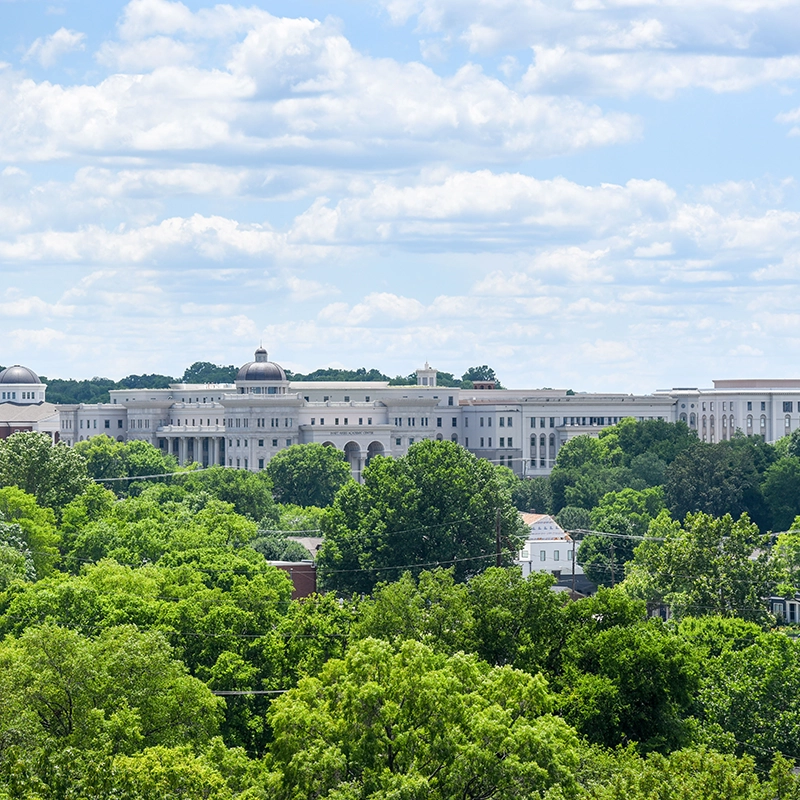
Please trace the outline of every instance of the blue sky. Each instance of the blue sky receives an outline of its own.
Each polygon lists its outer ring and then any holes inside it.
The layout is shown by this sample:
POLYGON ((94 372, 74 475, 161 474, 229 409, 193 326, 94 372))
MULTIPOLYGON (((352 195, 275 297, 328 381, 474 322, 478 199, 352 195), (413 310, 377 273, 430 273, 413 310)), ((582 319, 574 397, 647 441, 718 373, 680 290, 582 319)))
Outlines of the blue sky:
POLYGON ((573 0, 345 0, 216 5, 147 0, 118 3, 0 0, 0 364, 23 363, 52 378, 158 372, 178 375, 196 359, 241 364, 262 340, 274 359, 298 372, 324 366, 373 367, 405 375, 425 361, 457 375, 473 364, 489 363, 508 386, 645 392, 671 386, 709 385, 714 377, 797 377, 800 352, 800 195, 797 182, 800 133, 800 3, 796 0, 573 0))

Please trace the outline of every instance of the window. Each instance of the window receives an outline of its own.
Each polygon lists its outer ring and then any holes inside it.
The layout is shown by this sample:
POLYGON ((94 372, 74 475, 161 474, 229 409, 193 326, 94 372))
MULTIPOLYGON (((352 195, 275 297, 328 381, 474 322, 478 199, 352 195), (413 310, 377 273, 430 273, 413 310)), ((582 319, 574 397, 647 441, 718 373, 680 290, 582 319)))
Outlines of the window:
POLYGON ((512 427, 512 417, 507 417, 507 427, 512 427))
POLYGON ((761 401, 760 405, 760 409, 761 411, 765 411, 766 409, 766 403, 765 401, 761 401))
POLYGON ((508 437, 507 441, 509 449, 513 447, 512 437, 508 437))
POLYGON ((291 446, 292 442, 291 438, 287 438, 286 441, 286 445, 287 447, 291 446))
POLYGON ((350 396, 344 396, 344 402, 350 402, 350 396))
POLYGON ((335 425, 339 425, 339 418, 335 418, 335 425))
POLYGON ((500 445, 499 443, 500 448, 505 447, 505 438, 503 437, 501 437, 499 441, 500 445))
POLYGON ((484 446, 484 437, 481 437, 480 440, 480 447, 483 448, 484 446))
POLYGON ((454 402, 453 404, 454 397, 452 396, 448 396, 448 406, 453 406, 454 402))
POLYGON ((367 423, 368 425, 372 425, 372 418, 367 417, 367 423))
POLYGON ((264 445, 264 441, 263 439, 259 439, 258 441, 258 445, 259 447, 263 447, 264 445))
POLYGON ((370 402, 370 396, 365 396, 365 402, 370 402))
POLYGON ((457 419, 458 418, 454 417, 452 419, 452 424, 451 426, 455 428, 456 426, 457 428, 457 419))
POLYGON ((499 420, 499 426, 501 427, 505 427, 505 419, 504 417, 500 417, 499 420))
POLYGON ((550 428, 554 428, 555 426, 555 419, 554 417, 550 417, 549 422, 549 426, 550 428))
POLYGON ((316 424, 316 418, 311 418, 311 424, 312 426, 316 424))
POLYGON ((320 425, 325 425, 325 420, 324 418, 320 418, 320 425))
POLYGON ((361 425, 363 425, 363 418, 361 417, 360 416, 358 424, 361 425))
POLYGON ((413 445, 415 441, 414 437, 410 437, 409 440, 409 445, 413 445))
POLYGON ((530 426, 531 428, 535 428, 536 426, 536 419, 535 417, 531 417, 530 420, 530 426))
POLYGON ((273 448, 277 448, 278 446, 278 439, 272 439, 272 446, 273 448))
POLYGON ((752 411, 752 401, 747 401, 747 409, 748 411, 752 411))
POLYGON ((553 560, 555 561, 559 561, 560 559, 560 551, 556 549, 553 553, 553 560))
POLYGON ((258 466, 259 470, 263 470, 264 468, 264 460, 263 458, 259 458, 258 461, 258 466))
POLYGON ((792 412, 793 408, 793 402, 791 401, 784 401, 783 404, 783 412, 792 412))
POLYGON ((465 445, 464 445, 467 449, 469 446, 469 437, 465 438, 465 445))
POLYGON ((349 420, 348 418, 344 418, 344 424, 345 426, 349 424, 349 420))
POLYGON ((505 456, 503 455, 501 455, 499 461, 500 465, 505 465, 505 456))
POLYGON ((465 428, 469 426, 469 419, 468 417, 464 417, 464 426, 465 428))
POLYGON ((487 419, 487 426, 490 427, 492 426, 492 419, 493 418, 489 417, 487 419))
POLYGON ((484 418, 482 417, 480 417, 479 424, 480 427, 484 427, 484 418))
POLYGON ((492 439, 490 436, 488 439, 488 447, 491 448, 492 446, 492 439))
POLYGON ((329 396, 324 396, 324 399, 323 397, 324 402, 325 402, 329 401, 329 396))
POLYGON ((540 553, 540 561, 544 562, 545 561, 547 560, 547 555, 545 550, 541 550, 540 553))
POLYGON ((509 456, 508 459, 507 465, 509 469, 512 469, 513 467, 513 460, 511 456, 509 456))
POLYGON ((106 419, 104 422, 104 428, 109 429, 110 427, 110 420, 106 419))
POLYGON ((437 419, 436 426, 440 428, 443 426, 443 418, 441 417, 437 417, 437 419))
POLYGON ((400 446, 401 444, 401 438, 396 438, 395 440, 396 446, 400 446))

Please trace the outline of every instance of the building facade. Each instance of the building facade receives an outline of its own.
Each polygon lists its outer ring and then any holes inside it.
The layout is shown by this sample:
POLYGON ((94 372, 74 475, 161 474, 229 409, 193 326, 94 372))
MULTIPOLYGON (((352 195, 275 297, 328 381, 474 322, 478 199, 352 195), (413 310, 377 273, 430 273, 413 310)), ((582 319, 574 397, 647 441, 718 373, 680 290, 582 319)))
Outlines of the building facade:
MULTIPOLYGON (((111 390, 109 404, 57 405, 57 435, 69 445, 103 433, 120 441, 143 440, 176 457, 180 464, 218 465, 260 471, 276 453, 293 444, 315 442, 336 447, 344 453, 357 480, 371 458, 379 454, 401 457, 413 443, 426 439, 445 439, 461 444, 477 456, 507 466, 520 476, 549 475, 561 447, 577 434, 595 435, 624 418, 683 421, 706 442, 727 440, 737 431, 773 442, 800 426, 800 380, 771 380, 715 381, 712 389, 679 388, 642 395, 606 393, 574 393, 563 390, 503 390, 490 387, 465 389, 438 386, 437 371, 428 365, 418 370, 416 386, 391 386, 386 382, 292 382, 260 347, 253 360, 242 366, 232 384, 174 384, 166 389, 111 390)), ((14 373, 0 391, 19 396, 0 400, 0 406, 44 403, 44 384, 12 382, 35 375, 28 369, 25 375, 14 373)))

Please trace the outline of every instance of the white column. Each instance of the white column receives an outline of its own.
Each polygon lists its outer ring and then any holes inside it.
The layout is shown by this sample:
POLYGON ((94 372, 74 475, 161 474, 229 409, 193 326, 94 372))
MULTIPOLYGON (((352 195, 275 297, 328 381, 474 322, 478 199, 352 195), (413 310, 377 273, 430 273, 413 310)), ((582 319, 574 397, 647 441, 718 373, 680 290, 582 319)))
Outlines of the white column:
POLYGON ((180 435, 179 440, 179 455, 178 459, 181 466, 185 465, 187 456, 187 447, 186 438, 180 435))

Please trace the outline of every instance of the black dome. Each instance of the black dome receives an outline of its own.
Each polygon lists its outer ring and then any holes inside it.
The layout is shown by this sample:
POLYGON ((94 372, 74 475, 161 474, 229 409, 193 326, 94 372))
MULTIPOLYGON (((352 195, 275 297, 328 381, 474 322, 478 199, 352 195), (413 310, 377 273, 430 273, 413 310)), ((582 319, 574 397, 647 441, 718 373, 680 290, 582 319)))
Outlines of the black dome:
POLYGON ((41 382, 37 374, 28 368, 20 365, 14 365, 0 371, 0 384, 40 384, 41 382))
POLYGON ((278 364, 268 361, 261 361, 257 362, 249 362, 241 367, 236 377, 236 381, 286 381, 286 376, 284 371, 278 364))

